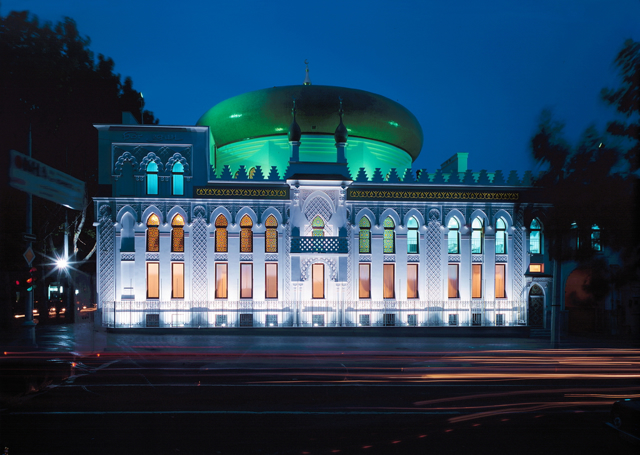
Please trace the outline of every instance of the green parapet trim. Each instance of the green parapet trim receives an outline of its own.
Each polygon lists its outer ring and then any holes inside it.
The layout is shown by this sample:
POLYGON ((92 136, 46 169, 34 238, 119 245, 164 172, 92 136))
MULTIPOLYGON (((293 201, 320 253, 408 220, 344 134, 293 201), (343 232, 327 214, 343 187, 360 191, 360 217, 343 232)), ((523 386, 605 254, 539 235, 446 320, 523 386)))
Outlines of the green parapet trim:
POLYGON ((253 185, 249 186, 225 185, 218 185, 214 186, 204 186, 193 187, 193 198, 218 199, 265 199, 288 200, 290 197, 290 187, 281 185, 277 186, 253 185))
POLYGON ((475 191, 440 189, 428 190, 378 189, 371 189, 349 188, 347 191, 347 200, 367 200, 378 201, 383 200, 388 201, 392 200, 401 201, 477 201, 519 201, 520 193, 516 191, 475 191))

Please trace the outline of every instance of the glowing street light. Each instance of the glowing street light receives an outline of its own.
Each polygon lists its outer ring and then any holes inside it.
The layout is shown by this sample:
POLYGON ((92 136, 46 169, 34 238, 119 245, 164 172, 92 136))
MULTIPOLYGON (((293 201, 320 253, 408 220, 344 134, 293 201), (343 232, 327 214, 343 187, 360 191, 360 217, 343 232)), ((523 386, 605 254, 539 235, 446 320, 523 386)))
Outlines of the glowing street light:
POLYGON ((62 257, 56 259, 56 266, 59 270, 63 270, 63 271, 67 269, 69 265, 68 262, 67 258, 62 257))

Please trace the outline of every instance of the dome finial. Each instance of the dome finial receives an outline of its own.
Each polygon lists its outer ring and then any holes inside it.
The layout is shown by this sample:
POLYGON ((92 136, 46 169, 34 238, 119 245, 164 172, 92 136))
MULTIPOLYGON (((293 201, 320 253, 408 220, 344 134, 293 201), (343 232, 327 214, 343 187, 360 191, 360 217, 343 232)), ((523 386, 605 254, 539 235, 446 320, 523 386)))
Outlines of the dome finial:
POLYGON ((340 122, 335 131, 334 136, 336 143, 346 143, 348 136, 348 132, 343 122, 343 113, 344 113, 342 101, 342 97, 339 96, 340 105, 338 113, 340 118, 340 122))
POLYGON ((309 75, 308 59, 307 60, 306 58, 304 62, 306 66, 306 70, 305 79, 303 83, 303 85, 312 85, 309 75))

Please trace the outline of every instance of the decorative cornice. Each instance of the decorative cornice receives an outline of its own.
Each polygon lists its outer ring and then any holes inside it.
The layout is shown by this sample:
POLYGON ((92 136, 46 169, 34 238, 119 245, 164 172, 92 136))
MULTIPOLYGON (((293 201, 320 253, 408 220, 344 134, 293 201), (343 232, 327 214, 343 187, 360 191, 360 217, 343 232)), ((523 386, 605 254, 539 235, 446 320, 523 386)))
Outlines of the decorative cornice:
POLYGON ((471 200, 492 201, 517 201, 519 198, 519 193, 514 191, 507 192, 479 191, 461 191, 441 190, 427 191, 385 190, 365 190, 349 188, 347 192, 347 200, 405 200, 409 201, 422 200, 463 200, 467 201, 471 200))
POLYGON ((230 198, 253 199, 289 199, 289 186, 285 187, 280 187, 276 188, 272 187, 267 188, 263 187, 250 188, 244 187, 194 187, 194 197, 203 198, 230 198))

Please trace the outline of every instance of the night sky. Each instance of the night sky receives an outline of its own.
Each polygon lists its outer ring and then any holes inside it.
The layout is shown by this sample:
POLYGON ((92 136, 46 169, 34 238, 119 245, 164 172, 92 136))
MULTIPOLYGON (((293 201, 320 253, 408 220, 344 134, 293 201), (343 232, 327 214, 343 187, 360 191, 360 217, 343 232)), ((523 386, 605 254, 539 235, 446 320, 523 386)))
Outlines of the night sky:
POLYGON ((469 166, 474 170, 537 170, 529 155, 529 143, 542 108, 552 107, 558 119, 566 121, 568 138, 574 142, 588 125, 595 123, 601 129, 617 114, 599 99, 600 89, 620 85, 612 62, 626 39, 640 40, 640 0, 567 0, 353 1, 257 1, 37 0, 0 0, 0 13, 4 16, 12 10, 28 10, 42 21, 59 21, 66 15, 76 20, 80 33, 91 38, 90 50, 113 58, 118 74, 132 77, 135 89, 143 92, 147 106, 164 125, 193 125, 213 104, 245 92, 275 86, 303 84, 304 60, 308 58, 312 83, 362 89, 386 96, 406 106, 421 123, 425 139, 422 152, 413 167, 433 171, 455 152, 469 152, 469 166))

